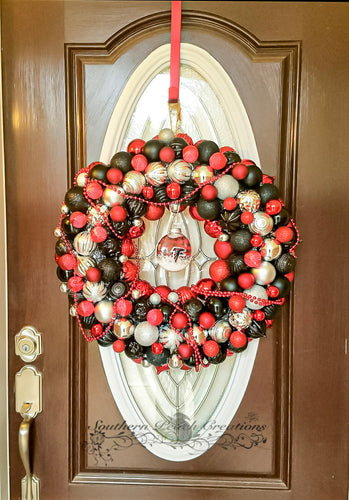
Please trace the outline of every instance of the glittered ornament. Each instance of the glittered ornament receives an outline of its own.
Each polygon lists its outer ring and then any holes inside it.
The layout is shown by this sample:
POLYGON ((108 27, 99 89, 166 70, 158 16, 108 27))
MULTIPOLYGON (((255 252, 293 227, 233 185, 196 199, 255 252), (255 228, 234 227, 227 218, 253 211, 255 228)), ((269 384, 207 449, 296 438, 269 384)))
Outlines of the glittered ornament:
POLYGON ((206 140, 204 141, 203 141, 199 144, 197 146, 199 153, 199 161, 202 163, 208 163, 210 158, 214 153, 219 152, 219 148, 217 144, 214 142, 210 140, 206 140))
POLYGON ((278 199, 279 197, 279 193, 278 189, 275 185, 268 183, 267 183, 262 185, 262 186, 258 188, 258 193, 260 197, 261 203, 265 205, 266 203, 272 199, 278 199))
POLYGON ((236 196, 240 188, 238 181, 230 175, 224 175, 216 180, 214 184, 217 190, 217 195, 219 199, 223 200, 228 197, 232 197, 236 196))
POLYGON ((277 270, 280 274, 287 274, 294 271, 296 266, 296 260, 293 256, 288 253, 281 255, 281 257, 277 260, 275 265, 277 270))
POLYGON ((167 326, 160 329, 159 341, 163 344, 166 349, 169 349, 171 353, 175 351, 176 349, 180 344, 182 340, 182 338, 180 334, 179 334, 173 329, 167 326))
POLYGON ((134 333, 135 340, 142 346, 149 346, 155 342, 156 342, 159 336, 159 331, 157 327, 151 324, 147 321, 143 321, 136 326, 134 333))
POLYGON ((200 216, 204 219, 214 220, 218 218, 221 209, 220 206, 219 200, 217 199, 210 201, 203 199, 205 198, 200 198, 197 204, 197 210, 200 216))
POLYGON ((255 212, 259 209, 260 205, 260 197, 256 191, 252 190, 248 190, 246 191, 242 191, 239 195, 239 204, 241 209, 251 212, 255 212))
POLYGON ((89 207, 89 203, 85 198, 83 192, 83 188, 79 186, 75 186, 70 189, 67 192, 64 200, 66 205, 71 212, 78 211, 85 213, 89 207))
POLYGON ((235 328, 242 328, 240 329, 246 328, 250 325, 252 321, 251 314, 249 309, 245 308, 242 312, 235 312, 230 316, 229 317, 229 323, 235 328))
POLYGON ((141 345, 135 340, 131 340, 126 343, 125 352, 126 356, 130 358, 131 359, 138 359, 142 357, 144 352, 144 347, 141 345))
POLYGON ((246 299, 246 305, 249 309, 254 310, 260 309, 264 306, 263 302, 264 300, 268 300, 268 296, 266 291, 264 287, 259 285, 255 285, 250 288, 243 291, 250 297, 246 299))
POLYGON ((103 282, 95 283, 88 281, 87 280, 82 289, 84 297, 88 300, 95 303, 100 301, 105 297, 107 292, 107 288, 103 282))
POLYGON ((179 227, 173 225, 168 234, 160 239, 157 245, 156 253, 158 262, 161 267, 168 271, 179 271, 185 268, 189 264, 191 257, 191 246, 189 241, 182 233, 179 227))
POLYGON ((227 262, 224 260, 218 259, 211 264, 209 270, 210 277, 216 282, 219 282, 226 278, 230 275, 230 271, 227 262))
POLYGON ((235 232, 231 235, 230 242, 235 253, 236 252, 245 252, 252 248, 251 241, 250 243, 251 233, 246 229, 240 229, 235 232))
MULTIPOLYGON (((131 167, 132 154, 130 154, 130 151, 126 152, 122 151, 123 152, 118 152, 114 154, 110 161, 110 167, 119 169, 123 174, 125 174, 129 171, 131 170, 132 166, 131 167)), ((144 144, 144 141, 141 142, 144 144)), ((132 151, 135 152, 137 155, 136 151, 132 151)), ((138 153, 140 152, 139 150, 138 153)))
POLYGON ((98 265, 98 268, 101 272, 102 281, 107 282, 116 281, 120 276, 120 264, 114 260, 110 258, 105 258, 107 259, 103 259, 98 265))

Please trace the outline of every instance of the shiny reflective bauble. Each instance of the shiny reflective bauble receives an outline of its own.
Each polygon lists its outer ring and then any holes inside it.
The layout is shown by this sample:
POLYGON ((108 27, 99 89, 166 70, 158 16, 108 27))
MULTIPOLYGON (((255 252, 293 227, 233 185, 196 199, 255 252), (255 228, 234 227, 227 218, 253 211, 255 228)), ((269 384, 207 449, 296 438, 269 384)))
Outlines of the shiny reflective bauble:
POLYGON ((118 338, 124 339, 128 339, 129 338, 133 335, 135 328, 133 324, 129 319, 125 318, 118 318, 120 319, 116 319, 114 323, 113 330, 115 334, 118 338))
POLYGON ((249 309, 253 310, 257 310, 262 308, 265 306, 257 299, 267 300, 269 299, 265 288, 259 285, 255 285, 250 288, 243 291, 245 293, 252 296, 251 297, 250 299, 246 299, 246 305, 249 309))
POLYGON ((177 303, 179 299, 179 297, 177 293, 173 291, 171 292, 170 292, 167 298, 173 303, 177 303))
POLYGON ((85 276, 87 271, 90 267, 96 267, 96 263, 95 260, 88 256, 79 256, 81 255, 77 256, 77 265, 78 263, 77 271, 77 275, 81 277, 85 276))
POLYGON ((151 139, 145 143, 143 147, 142 152, 147 158, 150 162, 154 162, 158 160, 159 160, 159 153, 161 149, 164 145, 161 141, 155 139, 151 139))
POLYGON ((159 141, 160 141, 166 144, 170 144, 174 138, 174 134, 172 130, 169 128, 163 128, 159 133, 159 141))
POLYGON ((261 170, 257 166, 253 165, 248 165, 248 172, 247 176, 243 179, 243 183, 247 186, 251 188, 257 187, 259 185, 263 178, 263 174, 261 170))
POLYGON ((174 369, 181 369, 183 365, 183 361, 182 360, 177 354, 173 354, 169 359, 168 364, 169 368, 174 369))
POLYGON ((68 286, 66 282, 62 282, 60 285, 60 291, 63 293, 67 293, 69 290, 68 286))
POLYGON ((282 247, 280 243, 276 240, 273 238, 266 238, 262 244, 260 252, 265 261, 271 261, 278 258, 281 255, 282 251, 282 247))
POLYGON ((251 212, 255 212, 259 209, 260 205, 260 197, 256 191, 252 190, 246 190, 248 191, 244 191, 239 194, 239 204, 241 209, 251 212))
POLYGON ((224 314, 226 310, 226 304, 224 300, 218 297, 210 297, 206 299, 206 303, 205 304, 208 311, 214 315, 216 319, 217 319, 221 318, 224 314))
POLYGON ((108 168, 105 164, 96 162, 92 168, 91 167, 88 173, 88 177, 91 179, 100 180, 98 181, 106 182, 107 180, 106 176, 108 169, 108 168))
POLYGON ((122 187, 118 186, 113 189, 108 187, 106 187, 103 193, 102 197, 104 204, 108 206, 109 207, 111 207, 115 205, 122 205, 125 201, 124 193, 124 189, 122 187))
POLYGON ((170 350, 171 353, 176 350, 176 349, 180 344, 182 340, 182 338, 180 334, 179 334, 173 329, 169 326, 165 326, 161 328, 159 337, 159 341, 163 344, 165 348, 170 350))
POLYGON ((101 271, 102 281, 107 282, 116 281, 120 276, 120 264, 113 259, 111 258, 104 258, 98 265, 98 269, 101 271))
POLYGON ((204 344, 205 341, 208 333, 207 331, 200 327, 196 324, 194 324, 193 327, 193 336, 197 343, 200 345, 204 344))
POLYGON ((192 173, 192 178, 196 184, 200 184, 209 180, 214 176, 213 169, 207 165, 203 165, 196 167, 192 173))
POLYGON ((127 284, 127 283, 119 281, 119 282, 114 283, 111 287, 108 293, 108 297, 109 297, 114 301, 119 298, 126 294, 129 288, 127 284))
POLYGON ((214 183, 215 188, 216 186, 217 191, 217 195, 219 199, 223 200, 229 197, 235 197, 239 190, 240 189, 239 182, 230 175, 224 175, 218 179, 214 183))
POLYGON ((256 284, 259 285, 267 285, 269 284, 275 279, 276 275, 276 270, 274 266, 269 262, 264 261, 259 268, 252 268, 252 270, 251 271, 255 279, 256 284))
POLYGON ((270 233, 273 228, 273 221, 272 217, 265 213, 260 211, 255 213, 253 223, 249 224, 249 228, 252 233, 259 234, 262 236, 264 236, 270 233))
POLYGON ((75 317, 76 317, 76 308, 73 304, 69 309, 69 312, 70 316, 75 317))
POLYGON ((145 177, 147 181, 147 182, 153 186, 161 186, 166 181, 167 177, 167 171, 165 166, 160 162, 152 162, 148 164, 148 165, 145 172, 145 177))
POLYGON ((145 178, 143 174, 139 172, 135 171, 130 171, 125 174, 123 181, 123 185, 122 186, 125 192, 131 194, 140 194, 142 191, 142 189, 145 184, 145 178))
POLYGON ((192 321, 198 321, 200 315, 203 309, 203 305, 201 301, 199 299, 193 298, 188 301, 184 303, 183 308, 189 315, 192 321))
POLYGON ((159 305, 161 302, 161 296, 157 293, 152 293, 149 298, 149 302, 153 305, 159 305))
POLYGON ((113 312, 113 303, 109 301, 105 300, 103 300, 95 305, 94 312, 96 318, 99 322, 104 323, 109 323, 111 320, 113 312))
POLYGON ((233 292, 240 291, 240 288, 237 281, 233 276, 229 276, 221 281, 220 284, 220 290, 222 291, 233 292))
POLYGON ((278 299, 286 297, 289 293, 290 292, 291 284, 289 280, 286 277, 282 276, 277 276, 273 282, 270 285, 275 287, 279 290, 279 294, 277 296, 278 299))
POLYGON ((87 231, 82 231, 75 236, 73 244, 74 249, 81 255, 86 256, 91 255, 95 249, 96 249, 97 245, 92 239, 90 233, 87 231))
POLYGON ((143 321, 136 326, 134 333, 135 340, 142 346, 149 346, 156 342, 159 336, 159 331, 157 327, 151 324, 147 321, 143 321))
POLYGON ((159 307, 163 315, 163 324, 165 324, 169 323, 169 320, 172 313, 174 309, 173 308, 170 304, 168 304, 164 303, 166 304, 161 304, 159 307))
POLYGON ((245 332, 250 338, 257 338, 266 337, 266 325, 265 321, 259 321, 253 320, 248 328, 245 332))
POLYGON ((90 224, 95 225, 98 223, 102 223, 103 224, 105 220, 108 216, 109 215, 109 211, 108 207, 102 204, 99 204, 94 207, 91 206, 87 211, 87 215, 88 221, 90 224))
POLYGON ((137 321, 142 321, 146 319, 147 314, 151 307, 149 304, 148 299, 145 297, 141 297, 141 298, 137 300, 134 304, 132 315, 135 319, 137 321))
POLYGON ((192 172, 190 167, 188 163, 183 160, 179 159, 174 161, 169 164, 167 170, 167 174, 170 180, 177 183, 182 184, 188 181, 191 177, 192 172))
POLYGON ((214 340, 219 343, 223 343, 227 341, 229 338, 232 331, 232 330, 228 322, 223 320, 220 320, 215 323, 215 325, 209 330, 209 334, 212 340, 214 340))
POLYGON ((158 262, 161 267, 168 271, 179 271, 185 268, 190 263, 191 257, 191 246, 189 240, 181 232, 180 227, 173 226, 171 229, 169 234, 161 238, 157 245, 156 253, 158 262))
POLYGON ((245 308, 242 312, 236 312, 232 314, 229 318, 229 322, 233 327, 238 329, 242 328, 246 328, 250 325, 252 321, 251 314, 249 310, 250 309, 245 308))
POLYGON ((107 292, 107 288, 105 284, 101 281, 97 283, 89 282, 91 281, 86 281, 83 287, 82 291, 85 298, 90 301, 95 303, 100 301, 106 296, 107 292))

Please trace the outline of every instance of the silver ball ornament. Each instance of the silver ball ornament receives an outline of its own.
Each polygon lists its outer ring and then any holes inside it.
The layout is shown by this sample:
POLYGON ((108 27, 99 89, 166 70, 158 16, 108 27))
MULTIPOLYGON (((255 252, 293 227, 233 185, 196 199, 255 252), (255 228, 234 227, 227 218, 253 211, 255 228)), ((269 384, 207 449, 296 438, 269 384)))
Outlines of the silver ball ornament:
POLYGON ((260 197, 256 191, 252 190, 246 190, 248 191, 244 191, 239 194, 239 204, 241 209, 247 211, 251 212, 255 212, 259 209, 260 205, 260 197))
POLYGON ((183 361, 182 360, 177 354, 173 354, 170 358, 168 362, 168 366, 172 369, 181 369, 183 365, 183 361))
POLYGON ((119 260, 119 262, 123 263, 127 261, 128 261, 128 257, 125 255, 121 255, 118 260, 119 260))
POLYGON ((153 186, 159 186, 163 184, 166 180, 167 178, 167 171, 165 166, 160 162, 150 162, 146 168, 145 175, 147 182, 153 186))
POLYGON ((159 137, 159 141, 163 142, 166 144, 170 144, 174 138, 174 132, 169 128, 165 128, 161 130, 158 135, 159 137))
POLYGON ((220 320, 215 323, 215 325, 209 330, 209 334, 212 339, 219 343, 223 343, 227 341, 229 339, 231 332, 232 334, 232 329, 227 321, 221 320, 220 320))
POLYGON ((140 298, 141 294, 141 292, 139 290, 135 289, 133 289, 131 293, 133 299, 134 298, 136 300, 140 298))
POLYGON ((125 202, 124 189, 119 186, 114 188, 106 187, 103 193, 102 197, 104 204, 110 207, 117 205, 121 205, 125 202))
POLYGON ((176 303, 178 302, 179 298, 178 294, 175 292, 170 292, 167 297, 171 302, 176 303))
POLYGON ((192 178, 196 184, 200 184, 209 180, 214 176, 212 168, 207 165, 201 165, 197 167, 196 167, 192 173, 192 178))
POLYGON ((87 213, 88 222, 93 225, 95 225, 98 223, 103 223, 105 219, 109 214, 109 210, 107 206, 103 204, 99 204, 95 206, 97 207, 92 207, 92 206, 88 208, 87 213))
POLYGON ((161 298, 160 294, 156 293, 152 293, 149 298, 149 302, 153 305, 159 305, 161 302, 161 298))
POLYGON ((76 235, 74 239, 73 244, 74 249, 78 252, 78 254, 85 256, 91 255, 96 248, 97 244, 93 241, 91 236, 89 232, 87 231, 82 231, 76 235))
POLYGON ((151 366, 151 362, 150 364, 147 359, 143 358, 141 362, 141 365, 145 368, 149 368, 151 366))
POLYGON ((220 236, 219 234, 218 240, 221 241, 225 242, 230 240, 230 236, 226 233, 223 232, 220 236))
POLYGON ((69 209, 65 203, 63 203, 61 207, 61 213, 67 214, 69 213, 69 209))
POLYGON ((279 241, 278 241, 273 238, 266 238, 262 244, 260 252, 262 256, 265 261, 271 261, 278 258, 281 255, 282 251, 282 247, 279 241))
POLYGON ((83 172, 79 174, 78 175, 76 179, 77 185, 80 187, 84 187, 86 185, 87 181, 87 173, 83 172))
POLYGON ((142 346, 149 346, 156 342, 159 336, 159 330, 155 325, 151 325, 148 321, 143 321, 136 326, 134 333, 135 340, 142 346))
POLYGON ((69 312, 70 316, 75 317, 76 317, 77 311, 75 306, 73 305, 72 305, 69 310, 69 312))
POLYGON ((214 183, 214 185, 218 191, 217 196, 220 200, 224 200, 229 197, 235 197, 238 192, 240 188, 238 181, 230 175, 224 175, 218 179, 214 183))
POLYGON ((276 275, 276 270, 274 266, 269 262, 265 261, 264 260, 259 268, 252 268, 251 272, 255 278, 255 281, 257 285, 267 285, 269 284, 275 279, 276 275))
POLYGON ((131 170, 126 173, 123 180, 123 184, 122 186, 125 192, 131 194, 140 194, 142 191, 142 189, 145 184, 145 179, 144 175, 140 172, 131 170))
POLYGON ((262 305, 258 299, 268 300, 268 296, 266 290, 263 286, 258 285, 254 285, 249 289, 244 290, 244 294, 245 293, 252 296, 250 299, 246 299, 246 306, 251 310, 257 310, 262 308, 264 307, 263 303, 262 305))
POLYGON ((108 323, 111 321, 113 313, 113 303, 109 301, 105 300, 102 300, 102 301, 96 304, 94 311, 95 316, 98 321, 102 323, 108 323))
POLYGON ((200 345, 204 344, 205 341, 208 333, 207 331, 195 324, 193 326, 193 336, 197 343, 200 345))
POLYGON ((82 256, 78 255, 77 258, 77 265, 78 263, 77 271, 77 275, 81 277, 85 276, 88 269, 96 266, 96 264, 95 260, 88 256, 82 256))
POLYGON ((63 293, 67 293, 69 289, 67 284, 65 283, 61 283, 60 286, 60 291, 63 293))
POLYGON ((82 292, 85 298, 90 301, 94 303, 99 302, 104 298, 107 293, 107 288, 103 281, 96 283, 88 281, 86 281, 83 287, 82 292))
POLYGON ((252 320, 251 314, 249 310, 250 309, 244 308, 242 312, 236 312, 232 314, 229 318, 229 322, 233 327, 238 329, 241 328, 246 328, 251 324, 252 320))
POLYGON ((129 319, 123 318, 118 318, 120 319, 116 319, 113 326, 113 330, 116 336, 121 339, 125 339, 124 340, 129 338, 133 335, 135 328, 133 324, 129 319))
POLYGON ((179 159, 174 161, 169 164, 167 170, 167 174, 170 180, 177 183, 182 184, 188 181, 191 177, 192 171, 188 163, 181 159, 179 159))
POLYGON ((58 238, 62 236, 62 233, 59 227, 58 227, 54 229, 54 235, 57 239, 58 238))
POLYGON ((259 211, 260 212, 255 212, 253 222, 250 224, 248 226, 252 233, 259 234, 259 235, 264 236, 270 233, 273 227, 273 221, 272 217, 267 214, 267 213, 259 211))

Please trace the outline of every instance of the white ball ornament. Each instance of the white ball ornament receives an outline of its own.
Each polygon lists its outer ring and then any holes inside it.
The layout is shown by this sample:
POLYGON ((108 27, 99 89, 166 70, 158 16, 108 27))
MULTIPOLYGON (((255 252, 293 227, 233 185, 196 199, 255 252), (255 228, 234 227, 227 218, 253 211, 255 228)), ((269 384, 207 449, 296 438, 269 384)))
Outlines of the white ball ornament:
POLYGON ((258 303, 260 302, 256 299, 259 299, 268 300, 268 296, 266 290, 263 286, 258 285, 254 285, 249 289, 244 290, 244 294, 245 293, 252 296, 253 297, 251 299, 246 299, 246 306, 251 310, 256 310, 260 309, 264 307, 263 304, 258 303), (254 300, 253 298, 254 296, 255 298, 254 300))
POLYGON ((159 139, 160 141, 165 143, 166 144, 170 144, 174 138, 174 132, 169 128, 163 128, 159 133, 159 139))
POLYGON ((124 189, 119 186, 114 188, 106 187, 104 191, 102 196, 104 204, 110 207, 117 205, 121 205, 125 202, 124 189))
POLYGON ((84 187, 86 185, 87 181, 87 174, 84 172, 78 175, 76 179, 77 185, 80 187, 84 187))
POLYGON ((152 293, 149 298, 149 302, 153 305, 159 305, 161 302, 161 298, 160 294, 156 293, 152 293))
POLYGON ((135 339, 140 345, 145 346, 150 346, 157 341, 159 335, 159 331, 157 327, 151 324, 147 321, 143 321, 136 326, 134 334, 135 339))
POLYGON ((74 239, 73 244, 74 249, 78 252, 78 254, 85 256, 87 256, 93 253, 93 252, 96 248, 97 244, 92 239, 90 232, 86 231, 82 231, 77 234, 74 239))
POLYGON ((251 272, 255 278, 257 286, 258 285, 267 285, 269 284, 275 279, 276 275, 276 270, 275 268, 270 262, 264 261, 259 268, 253 268, 251 272))
POLYGON ((224 175, 218 179, 214 183, 214 185, 218 191, 217 196, 220 200, 224 200, 229 197, 235 197, 237 194, 240 188, 238 181, 230 175, 224 175))
POLYGON ((170 292, 167 297, 171 302, 176 303, 178 302, 179 298, 178 294, 175 292, 170 292))
POLYGON ((108 323, 111 321, 113 313, 113 303, 109 301, 105 300, 102 301, 96 304, 94 311, 95 316, 98 321, 102 323, 108 323))
POLYGON ((145 179, 144 175, 140 172, 139 172, 132 170, 126 173, 123 180, 123 186, 124 191, 130 194, 140 194, 142 191, 142 189, 145 184, 145 179))

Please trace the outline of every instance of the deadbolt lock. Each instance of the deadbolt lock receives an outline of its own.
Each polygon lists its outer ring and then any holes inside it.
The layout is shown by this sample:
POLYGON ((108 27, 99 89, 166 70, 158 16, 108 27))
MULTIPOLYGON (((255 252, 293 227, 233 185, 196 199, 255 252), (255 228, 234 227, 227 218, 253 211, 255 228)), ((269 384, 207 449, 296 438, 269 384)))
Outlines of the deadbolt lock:
POLYGON ((25 362, 33 362, 42 352, 42 348, 41 333, 38 332, 35 327, 29 326, 24 326, 21 330, 15 337, 15 353, 25 362))

